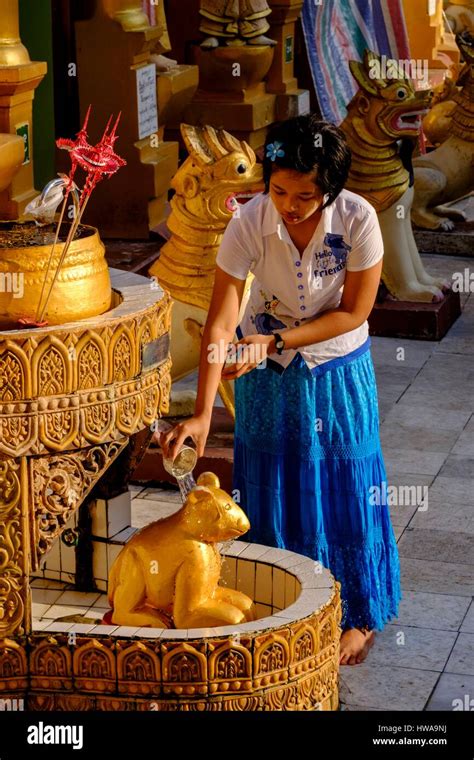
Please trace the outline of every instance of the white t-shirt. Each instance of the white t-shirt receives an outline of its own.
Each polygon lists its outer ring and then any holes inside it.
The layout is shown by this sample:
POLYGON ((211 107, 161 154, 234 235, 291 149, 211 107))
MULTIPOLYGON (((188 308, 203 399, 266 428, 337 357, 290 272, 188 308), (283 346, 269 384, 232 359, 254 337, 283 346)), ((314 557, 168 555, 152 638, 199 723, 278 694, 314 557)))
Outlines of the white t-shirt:
MULTIPOLYGON (((252 334, 269 334, 288 328, 296 327, 315 318, 325 310, 338 307, 341 300, 346 271, 359 271, 373 266, 383 258, 383 242, 376 211, 363 197, 344 189, 332 204, 323 210, 321 220, 301 258, 269 194, 260 193, 239 209, 240 216, 234 216, 229 223, 223 236, 216 260, 217 265, 227 273, 245 281, 250 270, 255 276, 244 315, 236 331, 239 338, 252 334)), ((310 369, 351 352, 360 347, 368 338, 368 321, 360 327, 331 339, 295 349, 284 350, 282 354, 272 353, 269 358, 285 368, 299 351, 310 369)))

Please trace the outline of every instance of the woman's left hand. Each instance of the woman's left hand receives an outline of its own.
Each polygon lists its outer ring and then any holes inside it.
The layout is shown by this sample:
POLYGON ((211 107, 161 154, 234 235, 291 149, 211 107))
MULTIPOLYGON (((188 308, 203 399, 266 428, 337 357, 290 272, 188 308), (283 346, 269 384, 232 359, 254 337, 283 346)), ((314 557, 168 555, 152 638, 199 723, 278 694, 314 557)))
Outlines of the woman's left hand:
POLYGON ((237 352, 236 362, 231 364, 224 364, 222 372, 222 380, 233 380, 252 370, 266 360, 267 356, 275 351, 274 335, 269 335, 256 334, 247 336, 233 344, 237 352))

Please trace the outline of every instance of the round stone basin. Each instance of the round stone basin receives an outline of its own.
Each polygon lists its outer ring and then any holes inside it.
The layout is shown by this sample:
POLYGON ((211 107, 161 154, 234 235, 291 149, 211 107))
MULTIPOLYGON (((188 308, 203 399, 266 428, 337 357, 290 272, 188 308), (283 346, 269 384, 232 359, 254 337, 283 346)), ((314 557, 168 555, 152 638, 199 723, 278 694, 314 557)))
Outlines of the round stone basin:
POLYGON ((239 711, 338 710, 339 645, 341 612, 340 585, 320 563, 289 551, 236 541, 225 550, 220 584, 243 591, 255 600, 258 619, 253 622, 219 628, 161 629, 52 622, 38 631, 33 623, 31 666, 32 687, 37 694, 51 687, 52 680, 74 691, 74 695, 56 694, 52 702, 39 701, 43 709, 169 710, 235 710, 239 711), (42 666, 51 647, 57 650, 61 636, 68 645, 69 662, 63 664, 64 676, 60 679, 42 666))

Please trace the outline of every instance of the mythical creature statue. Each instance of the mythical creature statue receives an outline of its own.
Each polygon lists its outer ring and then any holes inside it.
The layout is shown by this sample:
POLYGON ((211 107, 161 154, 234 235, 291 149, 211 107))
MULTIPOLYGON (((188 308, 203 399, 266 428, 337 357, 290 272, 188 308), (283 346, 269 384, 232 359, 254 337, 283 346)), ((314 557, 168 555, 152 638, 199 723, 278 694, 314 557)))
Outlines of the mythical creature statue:
POLYGON ((130 539, 113 564, 109 578, 109 601, 113 612, 106 618, 116 625, 147 626, 162 628, 190 628, 235 625, 255 619, 252 599, 237 590, 219 586, 222 559, 216 544, 242 535, 250 529, 250 524, 244 512, 220 486, 219 480, 214 473, 206 472, 198 476, 197 485, 189 493, 182 508, 170 517, 151 523, 130 539))
POLYGON ((365 197, 377 210, 385 248, 382 279, 391 296, 398 300, 431 302, 443 300, 443 290, 447 290, 448 283, 428 274, 423 266, 413 234, 410 215, 414 192, 411 174, 411 154, 431 97, 431 91, 416 91, 400 66, 394 60, 390 70, 391 77, 384 75, 381 57, 366 49, 363 62, 350 61, 350 69, 360 88, 347 107, 349 113, 341 126, 347 137, 352 153, 352 163, 347 188, 365 197))
POLYGON ((200 7, 201 20, 200 31, 208 36, 200 45, 204 48, 217 48, 221 41, 230 46, 255 45, 274 46, 278 43, 264 35, 270 28, 267 18, 272 12, 266 0, 201 0, 200 7))
POLYGON ((445 0, 445 17, 450 28, 453 33, 458 34, 464 31, 474 31, 474 4, 473 0, 445 0))
POLYGON ((455 224, 449 216, 462 221, 466 218, 462 211, 443 205, 470 193, 474 188, 474 36, 467 31, 455 37, 466 64, 458 80, 461 90, 454 97, 456 108, 452 115, 449 137, 435 150, 417 158, 413 162, 415 177, 415 195, 412 211, 412 219, 416 225, 428 229, 451 230, 455 224))
MULTIPOLYGON (((171 201, 171 213, 167 222, 171 237, 161 250, 159 259, 151 266, 150 274, 157 279, 160 285, 170 292, 173 299, 171 336, 172 379, 178 380, 196 369, 199 364, 201 337, 213 291, 216 255, 224 232, 232 216, 239 208, 237 198, 245 199, 264 189, 261 164, 257 164, 255 153, 245 141, 241 142, 224 130, 217 130, 209 126, 198 127, 182 124, 181 130, 189 155, 173 178, 171 185, 176 192, 171 201)), ((233 381, 222 381, 219 387, 219 392, 227 409, 233 416, 233 381)), ((249 275, 239 317, 241 318, 247 302, 253 275, 249 275)))
POLYGON ((453 113, 457 106, 457 102, 453 99, 458 94, 457 83, 462 67, 454 63, 448 74, 442 83, 435 87, 430 109, 428 113, 423 120, 423 132, 433 146, 437 147, 449 137, 453 113))

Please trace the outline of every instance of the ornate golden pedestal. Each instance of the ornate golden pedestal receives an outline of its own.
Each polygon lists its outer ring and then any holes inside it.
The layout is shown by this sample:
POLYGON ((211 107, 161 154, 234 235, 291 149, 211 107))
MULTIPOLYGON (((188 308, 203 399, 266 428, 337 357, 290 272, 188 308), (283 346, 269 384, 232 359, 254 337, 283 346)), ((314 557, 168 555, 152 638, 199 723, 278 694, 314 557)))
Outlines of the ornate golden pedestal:
MULTIPOLYGON (((101 316, 52 327, 0 332, 0 554, 0 638, 23 636, 31 632, 30 571, 35 570, 68 519, 126 446, 130 437, 150 424, 168 408, 170 382, 169 335, 171 300, 161 289, 151 290, 147 279, 113 270, 114 308, 101 316)), ((11 641, 11 646, 22 649, 23 645, 11 641)), ((0 677, 0 688, 4 688, 3 673, 0 677)))
POLYGON ((27 710, 185 711, 335 711, 338 707, 339 646, 341 613, 340 585, 327 570, 311 559, 283 550, 237 541, 226 552, 223 566, 222 585, 251 593, 256 600, 258 619, 253 622, 216 628, 169 629, 51 623, 45 631, 34 631, 29 636, 0 640, 0 698, 23 700, 27 710))

